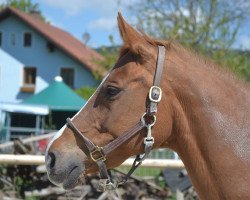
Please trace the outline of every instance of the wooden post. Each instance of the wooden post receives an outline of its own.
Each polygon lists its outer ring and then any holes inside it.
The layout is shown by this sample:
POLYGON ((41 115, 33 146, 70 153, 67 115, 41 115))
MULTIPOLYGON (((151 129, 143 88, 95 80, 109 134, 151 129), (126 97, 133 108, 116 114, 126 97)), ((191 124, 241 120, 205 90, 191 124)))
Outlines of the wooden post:
POLYGON ((35 135, 39 135, 40 133, 40 115, 36 115, 36 125, 35 129, 36 127, 35 135))
POLYGON ((11 137, 11 133, 10 129, 11 125, 11 116, 9 112, 6 112, 6 141, 10 141, 11 137))

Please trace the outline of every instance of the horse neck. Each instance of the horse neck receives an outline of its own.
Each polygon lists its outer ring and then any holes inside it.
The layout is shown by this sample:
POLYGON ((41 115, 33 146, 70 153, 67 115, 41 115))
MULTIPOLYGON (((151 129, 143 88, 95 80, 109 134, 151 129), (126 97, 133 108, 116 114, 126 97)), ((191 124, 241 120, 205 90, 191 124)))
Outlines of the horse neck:
POLYGON ((173 102, 174 112, 173 132, 169 142, 169 147, 178 153, 185 165, 192 181, 202 199, 223 199, 233 196, 232 191, 243 190, 239 187, 245 188, 250 179, 250 173, 249 169, 250 165, 250 138, 249 131, 250 126, 249 121, 249 92, 232 78, 220 72, 212 67, 204 67, 205 63, 182 52, 178 54, 169 52, 167 65, 166 76, 176 98, 173 102), (241 176, 240 172, 234 173, 236 169, 248 172, 246 176, 241 176), (238 187, 235 189, 235 178, 237 181, 238 187))

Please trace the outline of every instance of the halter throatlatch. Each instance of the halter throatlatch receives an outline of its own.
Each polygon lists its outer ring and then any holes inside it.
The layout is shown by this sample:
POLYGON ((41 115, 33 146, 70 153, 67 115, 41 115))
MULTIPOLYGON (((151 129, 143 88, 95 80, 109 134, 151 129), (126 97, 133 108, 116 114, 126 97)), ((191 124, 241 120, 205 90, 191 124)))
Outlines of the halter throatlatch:
POLYGON ((148 95, 149 102, 146 108, 146 112, 142 115, 141 120, 127 131, 124 132, 118 137, 103 147, 100 147, 96 145, 79 131, 75 125, 72 122, 70 118, 67 118, 67 126, 72 130, 74 134, 78 135, 84 142, 89 152, 89 156, 97 165, 99 169, 100 175, 99 185, 98 189, 101 191, 110 190, 116 189, 119 185, 124 184, 127 180, 132 174, 141 164, 148 156, 153 147, 154 142, 154 138, 152 135, 152 128, 156 122, 157 105, 161 101, 162 95, 162 91, 160 87, 160 82, 165 60, 165 46, 158 46, 158 53, 157 64, 153 84, 149 91, 149 97, 148 95), (113 180, 111 175, 108 171, 105 163, 106 159, 106 155, 115 149, 128 140, 144 128, 148 129, 147 130, 147 134, 144 140, 144 153, 136 156, 131 168, 125 177, 121 180, 113 180))

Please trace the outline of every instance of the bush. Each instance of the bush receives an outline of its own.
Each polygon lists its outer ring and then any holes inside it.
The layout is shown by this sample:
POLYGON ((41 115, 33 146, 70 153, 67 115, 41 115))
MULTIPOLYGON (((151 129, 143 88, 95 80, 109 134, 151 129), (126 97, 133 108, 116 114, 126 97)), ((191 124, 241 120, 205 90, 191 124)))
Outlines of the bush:
POLYGON ((80 88, 74 91, 78 94, 78 95, 82 97, 86 100, 88 100, 92 95, 95 91, 96 89, 96 87, 84 87, 80 88))

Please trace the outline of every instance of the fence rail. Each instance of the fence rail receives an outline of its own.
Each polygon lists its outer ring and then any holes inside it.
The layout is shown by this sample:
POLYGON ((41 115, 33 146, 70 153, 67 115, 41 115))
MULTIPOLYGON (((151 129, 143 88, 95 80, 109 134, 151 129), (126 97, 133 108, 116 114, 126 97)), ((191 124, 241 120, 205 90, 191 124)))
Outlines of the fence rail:
MULTIPOLYGON (((40 155, 21 155, 5 154, 1 154, 0 157, 0 164, 11 165, 43 165, 45 164, 45 160, 44 156, 40 155)), ((165 159, 146 159, 141 166, 148 167, 167 168, 184 168, 184 166, 181 160, 165 159)), ((127 167, 132 165, 134 159, 130 158, 126 160, 121 166, 127 167)))
MULTIPOLYGON (((179 159, 177 154, 172 151, 168 149, 157 149, 159 150, 154 150, 150 153, 149 158, 144 161, 141 167, 136 170, 134 174, 138 176, 146 176, 153 177, 157 175, 165 168, 176 168, 180 169, 184 168, 183 162, 179 159)), ((44 156, 40 155, 24 155, 0 154, 0 164, 9 165, 44 165, 44 156)), ((22 143, 26 144, 31 143, 36 144, 36 142, 44 139, 48 139, 52 137, 56 132, 53 132, 49 134, 45 134, 40 135, 22 139, 22 143)), ((125 161, 118 169, 124 172, 128 171, 133 162, 133 157, 125 161)), ((8 142, 0 145, 0 150, 3 153, 6 148, 13 146, 13 142, 8 142)), ((45 171, 45 167, 43 166, 41 171, 45 171)))

